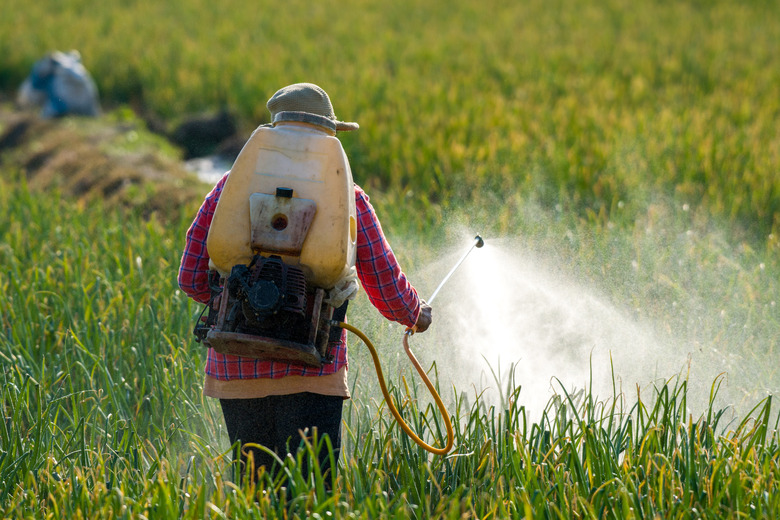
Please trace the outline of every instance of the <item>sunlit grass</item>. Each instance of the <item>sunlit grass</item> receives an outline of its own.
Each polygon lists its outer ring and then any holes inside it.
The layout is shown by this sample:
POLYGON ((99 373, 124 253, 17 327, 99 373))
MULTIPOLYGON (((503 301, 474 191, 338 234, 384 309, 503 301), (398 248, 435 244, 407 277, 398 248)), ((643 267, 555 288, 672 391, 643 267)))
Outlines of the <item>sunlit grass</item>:
MULTIPOLYGON (((761 245, 780 220, 780 145, 775 126, 780 108, 780 68, 775 50, 780 28, 770 2, 631 2, 620 0, 587 4, 572 2, 395 2, 381 6, 364 2, 286 2, 284 6, 235 2, 104 2, 96 9, 82 2, 12 2, 2 8, 11 15, 1 17, 4 89, 16 88, 36 58, 52 48, 78 48, 97 81, 107 106, 131 102, 173 122, 186 114, 228 105, 242 117, 246 132, 268 117, 264 103, 280 86, 301 80, 321 84, 332 96, 338 117, 361 123, 361 131, 343 136, 358 182, 386 195, 376 203, 415 231, 440 224, 446 211, 473 202, 481 206, 517 193, 550 209, 557 205, 582 218, 593 216, 621 225, 643 214, 658 191, 674 197, 677 202, 706 207, 710 214, 740 227, 761 245)), ((511 231, 511 208, 496 208, 511 231)))
MULTIPOLYGON (((77 518, 143 517, 176 518, 339 517, 445 517, 463 514, 484 518, 523 516, 643 518, 657 514, 680 516, 695 509, 700 515, 771 517, 780 512, 777 489, 778 417, 771 397, 757 402, 750 414, 736 420, 713 404, 722 381, 715 380, 708 409, 689 412, 687 379, 673 378, 654 387, 599 397, 587 391, 569 392, 561 386, 545 408, 533 416, 523 404, 522 383, 511 375, 495 381, 503 396, 494 407, 439 372, 438 377, 456 428, 456 450, 447 457, 430 457, 399 431, 374 388, 360 345, 353 342, 354 398, 346 407, 341 471, 330 494, 320 475, 308 480, 297 470, 301 457, 314 457, 315 445, 286 462, 286 479, 264 480, 257 489, 233 485, 230 451, 217 406, 201 397, 203 351, 190 339, 195 308, 175 287, 175 271, 187 218, 168 226, 94 204, 79 207, 52 194, 30 193, 19 179, 3 183, 0 253, 5 270, 0 289, 3 424, 0 433, 0 509, 3 517, 45 516, 77 518)), ((443 443, 445 435, 439 416, 413 383, 397 379, 403 372, 390 359, 388 365, 396 386, 394 393, 414 429, 432 442, 443 443)), ((368 334, 380 336, 388 332, 368 322, 368 334)))
MULTIPOLYGON (((361 124, 360 132, 340 134, 357 179, 368 191, 406 271, 420 274, 464 228, 488 238, 505 237, 642 319, 689 341, 685 348, 712 361, 723 374, 711 382, 691 381, 688 374, 662 374, 655 385, 624 388, 616 375, 611 393, 569 389, 553 382, 554 397, 540 410, 529 408, 526 382, 496 369, 496 400, 447 373, 448 345, 422 348, 420 357, 432 364, 456 427, 456 451, 446 458, 430 457, 403 435, 386 412, 361 344, 350 342, 352 398, 345 407, 344 440, 339 476, 329 494, 320 475, 308 480, 297 470, 300 460, 288 459, 282 477, 253 488, 236 486, 219 406, 201 396, 204 350, 191 340, 196 306, 177 290, 175 277, 186 227, 193 215, 170 211, 165 221, 91 202, 78 204, 24 187, 23 174, 3 169, 0 178, 0 402, 0 516, 10 518, 341 518, 522 517, 571 518, 780 517, 776 392, 780 232, 780 180, 778 22, 772 2, 481 2, 289 2, 282 4, 225 2, 11 2, 0 7, 0 88, 9 92, 21 82, 33 61, 47 50, 77 48, 98 82, 109 124, 121 123, 128 106, 143 107, 173 123, 186 114, 226 105, 238 112, 247 131, 267 118, 265 102, 278 87, 301 80, 321 84, 332 96, 338 117, 361 124), (741 390, 737 416, 720 406, 724 385, 741 390), (692 403, 704 384, 708 404, 692 403)), ((443 443, 441 420, 392 350, 382 356, 406 418, 429 441, 443 443)), ((363 298, 351 311, 351 321, 387 347, 397 330, 373 314, 363 298)), ((162 147, 142 132, 136 146, 162 147)), ((312 458, 314 445, 297 456, 312 458)), ((417 287, 433 284, 418 275, 417 287)))

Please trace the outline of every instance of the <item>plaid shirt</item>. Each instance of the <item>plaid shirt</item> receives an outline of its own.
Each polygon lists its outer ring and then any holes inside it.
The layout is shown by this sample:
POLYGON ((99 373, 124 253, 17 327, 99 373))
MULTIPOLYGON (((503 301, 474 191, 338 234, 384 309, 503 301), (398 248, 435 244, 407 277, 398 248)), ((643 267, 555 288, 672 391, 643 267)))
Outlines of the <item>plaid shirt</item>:
MULTIPOLYGON (((369 198, 359 186, 355 185, 356 208, 358 233, 357 238, 356 264, 357 274, 370 301, 386 318, 408 326, 415 325, 420 309, 420 299, 402 271, 384 235, 369 198)), ((209 348, 205 374, 221 380, 263 378, 278 378, 290 375, 317 376, 334 373, 347 364, 346 330, 343 330, 340 341, 330 343, 329 347, 334 359, 333 363, 317 368, 254 359, 219 353, 209 348)), ((189 296, 200 303, 207 303, 211 295, 208 284, 209 258, 206 245, 209 228, 223 187, 228 175, 225 174, 206 197, 186 235, 186 242, 178 275, 179 286, 189 296)))

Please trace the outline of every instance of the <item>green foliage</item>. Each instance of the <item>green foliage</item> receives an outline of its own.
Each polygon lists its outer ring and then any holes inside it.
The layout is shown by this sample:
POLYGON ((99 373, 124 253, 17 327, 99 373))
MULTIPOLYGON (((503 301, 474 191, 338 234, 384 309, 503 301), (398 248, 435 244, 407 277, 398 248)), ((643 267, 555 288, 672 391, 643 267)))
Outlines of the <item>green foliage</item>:
MULTIPOLYGON (((497 385, 506 389, 497 407, 459 393, 451 407, 457 450, 445 457, 431 457, 402 434, 366 384, 359 383, 346 410, 341 468, 330 493, 316 465, 318 450, 330 448, 327 439, 315 439, 284 463, 284 471, 274 480, 267 476, 256 487, 231 483, 230 450, 218 411, 200 397, 203 353, 191 340, 190 329, 197 310, 175 287, 175 269, 187 219, 164 226, 129 213, 110 211, 98 203, 79 206, 51 194, 30 193, 21 178, 2 182, 0 197, 0 260, 6 271, 0 281, 0 399, 4 416, 0 426, 0 516, 7 518, 321 518, 497 518, 520 517, 564 518, 731 517, 773 518, 780 514, 778 459, 778 415, 771 397, 762 400, 742 420, 724 425, 724 411, 713 407, 722 379, 713 382, 709 408, 697 419, 688 412, 688 381, 672 379, 630 398, 615 389, 608 400, 597 400, 591 392, 570 393, 562 386, 537 419, 528 416, 512 373, 497 385), (305 459, 314 470, 309 478, 298 470, 305 459)), ((446 435, 435 408, 401 378, 393 396, 415 431, 431 442, 442 444, 446 435)))
MULTIPOLYGON (((15 88, 40 54, 54 48, 78 48, 97 81, 105 104, 134 103, 168 119, 225 105, 236 109, 249 128, 268 119, 264 101, 280 86, 301 80, 319 83, 332 95, 338 116, 361 123, 361 131, 343 136, 359 183, 385 193, 379 207, 418 232, 440 223, 447 213, 470 203, 485 205, 519 196, 522 201, 539 201, 546 209, 558 206, 585 219, 592 213, 620 224, 643 214, 657 194, 671 195, 680 203, 706 207, 710 215, 743 227, 761 244, 780 224, 780 145, 775 125, 780 113, 780 64, 775 51, 780 32, 773 2, 634 2, 619 0, 584 4, 565 0, 518 2, 417 2, 408 0, 379 4, 362 1, 289 2, 185 1, 105 1, 97 7, 85 2, 9 0, 0 19, 3 89, 15 88), (627 205, 621 216, 613 213, 619 201, 627 205)), ((499 209, 503 232, 516 226, 511 206, 499 209)))
MULTIPOLYGON (((8 93, 22 81, 33 61, 51 49, 77 48, 96 79, 112 124, 132 106, 171 120, 223 104, 239 112, 247 130, 268 119, 264 103, 278 87, 297 81, 317 82, 331 94, 338 117, 361 124, 360 132, 340 134, 358 182, 367 188, 387 230, 415 245, 431 243, 414 257, 400 250, 405 267, 430 260, 455 223, 491 235, 528 235, 529 245, 571 260, 570 271, 589 280, 616 279, 609 295, 662 322, 693 327, 708 349, 735 337, 773 379, 779 323, 776 304, 780 221, 780 145, 777 128, 780 105, 779 25, 774 2, 574 2, 570 1, 484 2, 278 2, 110 0, 102 3, 10 0, 0 6, 0 89, 8 93), (714 338, 698 334, 712 324, 714 338), (707 272, 727 272, 726 281, 707 272)), ((773 397, 761 398, 750 413, 732 423, 715 404, 722 378, 713 383, 709 406, 698 418, 688 411, 688 380, 669 380, 630 396, 616 390, 607 400, 561 388, 537 418, 521 404, 521 387, 509 376, 500 406, 452 389, 457 451, 446 458, 430 457, 400 433, 385 410, 370 378, 357 379, 347 408, 340 473, 329 494, 320 474, 308 480, 298 469, 305 457, 313 467, 323 439, 284 461, 283 478, 241 487, 231 482, 230 450, 218 408, 201 397, 203 351, 190 340, 196 308, 175 286, 175 273, 189 214, 163 223, 91 202, 73 205, 54 192, 30 193, 22 176, 4 170, 0 179, 0 404, 0 516, 7 518, 522 518, 779 517, 778 415, 773 397)), ((431 442, 444 442, 436 411, 399 376, 393 395, 413 428, 431 442)), ((147 150, 160 144, 142 133, 108 152, 147 150)), ((371 335, 386 336, 386 324, 371 324, 371 335)))

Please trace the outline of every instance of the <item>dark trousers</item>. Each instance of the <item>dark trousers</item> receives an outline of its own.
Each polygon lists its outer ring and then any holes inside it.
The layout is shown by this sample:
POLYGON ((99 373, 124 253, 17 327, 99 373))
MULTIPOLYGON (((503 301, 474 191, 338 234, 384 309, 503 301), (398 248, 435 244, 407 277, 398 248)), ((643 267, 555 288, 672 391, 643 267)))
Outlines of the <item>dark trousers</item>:
MULTIPOLYGON (((278 468, 272 456, 257 448, 245 445, 249 443, 262 445, 272 450, 283 460, 289 452, 294 455, 302 443, 301 431, 311 440, 313 429, 317 429, 319 441, 327 434, 333 447, 334 461, 338 461, 341 442, 341 426, 343 398, 310 393, 295 394, 249 399, 220 399, 222 410, 231 444, 240 443, 240 451, 235 460, 240 460, 240 473, 239 478, 243 479, 249 466, 250 455, 255 469, 250 478, 256 478, 256 471, 264 465, 267 472, 274 474, 278 468)), ((323 445, 318 457, 322 474, 327 475, 326 482, 330 482, 331 475, 327 473, 331 468, 328 449, 323 445)), ((332 468, 334 475, 337 468, 332 468)), ((301 470, 307 472, 305 467, 301 470)))

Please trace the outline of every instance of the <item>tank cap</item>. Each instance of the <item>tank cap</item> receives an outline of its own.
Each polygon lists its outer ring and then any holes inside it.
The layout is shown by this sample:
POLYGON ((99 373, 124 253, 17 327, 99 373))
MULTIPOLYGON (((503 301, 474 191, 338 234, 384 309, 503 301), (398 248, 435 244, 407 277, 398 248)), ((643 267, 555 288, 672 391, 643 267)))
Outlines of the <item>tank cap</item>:
POLYGON ((282 187, 277 187, 276 190, 276 197, 292 198, 293 194, 293 190, 292 188, 282 187))

